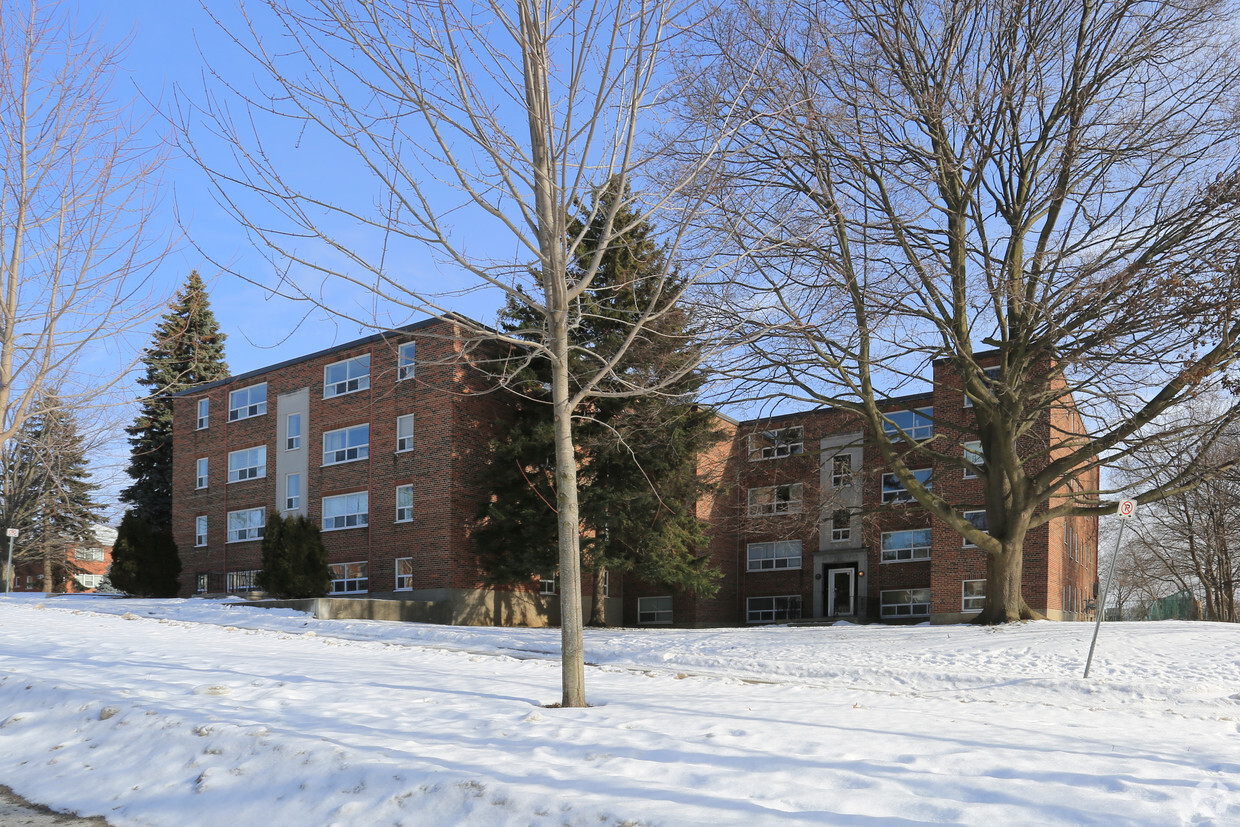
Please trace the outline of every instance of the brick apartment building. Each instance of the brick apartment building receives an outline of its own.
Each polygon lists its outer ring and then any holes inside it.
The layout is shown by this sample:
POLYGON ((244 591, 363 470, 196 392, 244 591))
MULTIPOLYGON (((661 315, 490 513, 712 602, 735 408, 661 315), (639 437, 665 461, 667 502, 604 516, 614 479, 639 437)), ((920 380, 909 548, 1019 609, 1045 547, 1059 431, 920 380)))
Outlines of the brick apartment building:
POLYGON ((13 591, 30 592, 93 592, 101 585, 109 570, 112 560, 112 545, 116 537, 115 529, 99 525, 95 530, 94 543, 69 545, 65 550, 64 563, 56 562, 53 566, 53 575, 59 582, 47 584, 44 564, 40 559, 14 565, 13 591))
MULTIPOLYGON (((558 620, 554 581, 549 576, 509 590, 486 587, 468 536, 486 489, 489 446, 511 414, 500 393, 490 392, 484 376, 469 367, 465 336, 454 321, 433 319, 183 392, 174 399, 173 531, 183 560, 182 594, 250 592, 261 563, 261 538, 268 513, 305 514, 321 526, 332 569, 332 596, 403 599, 412 609, 403 616, 444 622, 541 624, 558 620)), ((936 524, 886 475, 857 420, 842 411, 818 410, 741 423, 721 418, 724 438, 700 459, 701 472, 722 482, 719 492, 698 502, 698 515, 711 524, 710 557, 723 576, 719 593, 709 600, 620 577, 608 579, 607 620, 616 624, 706 626, 819 618, 950 622, 968 619, 984 598, 985 556, 944 525, 936 524)), ((1027 539, 1023 575, 1025 599, 1053 619, 1081 619, 1096 578, 1097 525, 1093 518, 1068 518, 1034 529, 1027 539)), ((931 392, 891 401, 905 431, 916 436, 970 417, 959 383, 939 363, 931 392)), ((980 499, 980 485, 957 465, 927 469, 937 489, 980 499)), ((1071 409, 1040 438, 1071 433, 1071 409)))

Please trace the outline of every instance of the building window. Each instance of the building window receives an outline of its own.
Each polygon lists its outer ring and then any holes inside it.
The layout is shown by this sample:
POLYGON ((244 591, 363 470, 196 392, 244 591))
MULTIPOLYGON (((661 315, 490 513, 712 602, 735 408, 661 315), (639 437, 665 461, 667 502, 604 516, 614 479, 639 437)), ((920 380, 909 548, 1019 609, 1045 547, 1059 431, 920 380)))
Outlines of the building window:
POLYGON ((1071 518, 1065 520, 1065 546, 1069 559, 1077 562, 1081 562, 1082 555, 1081 554, 1082 543, 1080 541, 1078 533, 1071 518))
POLYGON ((799 619, 801 615, 801 597, 796 594, 786 596, 760 597, 748 598, 746 607, 747 623, 758 623, 799 619))
POLYGON ((411 522, 413 519, 413 486, 410 484, 396 487, 396 522, 411 522))
POLYGON ((227 572, 227 592, 240 592, 253 591, 256 587, 256 580, 259 570, 240 570, 227 572))
POLYGON ((284 511, 292 511, 299 510, 301 506, 301 477, 300 473, 292 473, 286 475, 285 482, 285 494, 284 511))
POLYGON ((638 599, 638 624, 669 624, 673 622, 673 598, 669 596, 660 596, 658 597, 642 597, 638 599))
POLYGON ((208 480, 209 458, 199 458, 196 462, 196 489, 204 489, 208 487, 208 480))
MULTIPOLYGON (((985 385, 992 388, 998 384, 1000 375, 1001 367, 995 366, 982 369, 982 380, 985 385)), ((974 403, 972 398, 966 392, 964 396, 964 408, 973 407, 974 403)))
POLYGON ((227 542, 238 542, 260 539, 264 536, 266 510, 262 507, 228 512, 227 518, 227 542))
POLYGON ((771 430, 749 435, 748 439, 749 455, 749 461, 770 459, 803 453, 803 428, 799 426, 791 426, 786 428, 771 430))
POLYGON ((367 354, 328 365, 324 369, 324 398, 330 398, 370 388, 370 356, 367 354))
POLYGON ((881 617, 888 618, 928 616, 930 612, 930 600, 931 590, 927 588, 914 589, 886 590, 880 592, 881 617))
POLYGON ((407 342, 399 345, 398 358, 398 371, 397 380, 402 381, 413 377, 415 372, 415 358, 416 342, 407 342))
POLYGON ((364 459, 368 458, 369 427, 368 423, 352 427, 326 432, 323 436, 323 465, 329 465, 364 459))
POLYGON ((266 477, 266 445, 228 453, 228 482, 230 483, 266 477))
POLYGON ((546 572, 539 575, 539 594, 551 596, 557 594, 557 580, 555 572, 546 572))
POLYGON ((397 452, 403 452, 412 451, 414 446, 414 414, 397 417, 397 452))
POLYGON ((301 448, 302 426, 302 419, 300 413, 294 413, 288 415, 286 419, 286 450, 295 450, 301 448))
POLYGON ((929 559, 931 555, 932 532, 930 528, 885 532, 881 536, 881 559, 883 563, 923 559, 929 559))
POLYGON ((75 560, 82 562, 102 562, 104 559, 104 553, 102 548, 76 548, 74 554, 75 560))
POLYGON ((195 517, 195 547, 205 547, 207 544, 208 518, 204 515, 195 517))
POLYGON ((963 457, 965 462, 977 468, 966 466, 963 472, 964 479, 971 479, 979 477, 977 471, 984 471, 985 467, 985 460, 980 441, 970 441, 963 444, 964 452, 963 457))
POLYGON ((197 410, 196 429, 200 430, 208 428, 209 424, 209 398, 202 398, 197 401, 197 410))
POLYGON ((894 440, 900 440, 906 437, 913 440, 922 441, 930 438, 933 434, 933 425, 932 420, 933 408, 928 407, 914 410, 897 411, 884 414, 883 428, 885 433, 894 440))
POLYGON ((833 511, 831 518, 831 542, 843 542, 851 539, 851 514, 849 510, 845 509, 833 511))
MULTIPOLYGON (((986 510, 971 510, 962 512, 962 517, 980 530, 988 533, 988 522, 986 510)), ((963 538, 963 547, 975 547, 976 544, 973 543, 966 538, 963 538)))
POLYGON ((356 593, 368 591, 368 563, 363 561, 330 565, 331 579, 330 594, 356 593))
POLYGON ((748 489, 748 506, 750 516, 756 516, 795 513, 800 513, 802 509, 803 483, 748 489))
POLYGON ((263 383, 234 391, 229 394, 229 422, 267 414, 267 383, 263 383))
POLYGON ((853 473, 852 458, 851 454, 841 454, 833 456, 832 461, 831 486, 835 488, 841 488, 851 486, 853 473))
POLYGON ((207 593, 209 586, 209 574, 205 573, 200 573, 196 575, 196 593, 207 593))
POLYGON ((84 588, 89 589, 94 589, 99 587, 104 576, 100 574, 92 574, 80 573, 73 576, 75 581, 84 588))
POLYGON ((396 590, 412 590, 412 557, 405 557, 395 559, 395 576, 396 590))
POLYGON ((800 540, 751 543, 747 545, 748 571, 754 571, 781 569, 800 569, 801 565, 802 544, 800 540))
MULTIPOLYGON (((914 497, 905 487, 903 482, 893 473, 883 473, 881 480, 882 485, 881 502, 886 503, 896 503, 913 501, 914 497)), ((932 469, 917 469, 912 471, 913 476, 926 488, 932 488, 932 469)))
POLYGON ((962 581, 962 612, 975 612, 980 611, 984 608, 985 598, 985 579, 962 581))
POLYGON ((322 530, 326 531, 368 526, 368 491, 322 498, 322 530))

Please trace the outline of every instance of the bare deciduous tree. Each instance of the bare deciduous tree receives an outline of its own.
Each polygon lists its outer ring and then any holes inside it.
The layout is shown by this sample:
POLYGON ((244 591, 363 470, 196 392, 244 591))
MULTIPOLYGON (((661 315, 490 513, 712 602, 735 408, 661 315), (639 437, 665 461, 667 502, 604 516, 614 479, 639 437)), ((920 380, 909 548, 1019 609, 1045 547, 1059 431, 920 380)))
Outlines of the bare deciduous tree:
MULTIPOLYGON (((731 157, 732 187, 716 199, 712 231, 754 237, 752 265, 745 279, 717 286, 710 303, 771 334, 736 367, 754 383, 780 382, 788 398, 847 409, 864 420, 885 463, 924 508, 988 554, 986 605, 978 620, 993 623, 1033 616, 1020 591, 1023 543, 1030 529, 1061 517, 1112 513, 1117 503, 1088 482, 1102 465, 1169 435, 1148 425, 1206 387, 1225 385, 1240 353, 1240 170, 1235 91, 1240 88, 1240 48, 1234 4, 1220 0, 1177 2, 1069 0, 841 0, 832 3, 735 0, 705 21, 685 62, 690 76, 686 115, 711 131, 716 120, 743 110, 746 138, 731 157), (906 392, 939 359, 959 376, 970 411, 935 410, 935 436, 913 441, 884 414, 884 399, 906 392), (911 470, 934 462, 972 470, 982 479, 983 501, 971 502, 919 480, 911 470), (988 534, 962 517, 963 509, 986 508, 988 534), (969 463, 961 443, 979 440, 985 463, 969 463), (775 228, 789 243, 771 254, 760 252, 775 228), (727 110, 702 103, 729 100, 727 110)), ((1178 436, 1195 440, 1194 460, 1172 475, 1131 480, 1138 503, 1155 502, 1232 464, 1207 448, 1238 413, 1234 404, 1178 436)))

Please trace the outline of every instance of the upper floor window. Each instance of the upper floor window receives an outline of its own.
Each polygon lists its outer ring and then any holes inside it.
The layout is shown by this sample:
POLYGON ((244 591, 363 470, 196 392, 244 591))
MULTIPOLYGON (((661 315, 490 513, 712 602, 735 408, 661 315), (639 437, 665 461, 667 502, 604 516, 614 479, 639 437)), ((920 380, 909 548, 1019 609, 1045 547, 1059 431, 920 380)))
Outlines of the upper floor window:
POLYGON ((209 424, 209 398, 202 398, 197 401, 197 408, 196 429, 200 430, 208 428, 209 424))
POLYGON ((852 457, 850 454, 841 454, 833 456, 832 461, 831 486, 837 488, 846 487, 852 485, 852 476, 853 472, 852 457))
MULTIPOLYGON (((998 383, 1001 369, 999 366, 984 368, 982 371, 984 384, 991 388, 998 383)), ((964 396, 964 407, 973 407, 974 403, 972 398, 966 392, 964 396)))
POLYGON ((232 452, 228 453, 228 482, 230 483, 265 477, 266 467, 266 445, 232 452))
POLYGON ((845 509, 841 509, 833 512, 831 518, 831 542, 843 542, 851 539, 851 514, 849 510, 845 509))
POLYGON ((284 511, 295 511, 300 509, 301 503, 301 473, 291 473, 286 475, 285 480, 285 494, 284 511))
POLYGON ((881 562, 895 562, 930 558, 932 547, 932 530, 928 528, 887 532, 883 532, 881 536, 881 562))
POLYGON ((413 488, 412 484, 398 486, 396 489, 396 522, 409 522, 413 520, 413 488))
POLYGON ((229 422, 267 414, 267 383, 263 383, 234 391, 229 394, 229 422))
POLYGON ((789 541, 777 541, 747 544, 747 570, 754 571, 777 569, 801 569, 802 549, 802 544, 799 539, 789 541))
MULTIPOLYGON (((915 499, 902 482, 894 473, 883 473, 881 480, 882 484, 881 501, 887 503, 909 502, 915 499)), ((912 471, 913 476, 926 488, 932 488, 932 469, 918 469, 912 471)))
POLYGON ((781 457, 803 453, 803 426, 791 426, 785 428, 766 431, 749 435, 748 440, 748 448, 749 460, 754 461, 781 457))
POLYGON ((322 527, 323 531, 368 526, 368 492, 363 492, 326 497, 322 501, 322 527))
POLYGON ((102 548, 76 548, 74 555, 76 561, 83 562, 101 562, 105 559, 102 548))
POLYGON ((367 422, 366 424, 325 432, 323 436, 323 465, 329 465, 368 458, 369 426, 367 422))
POLYGON ((228 512, 227 518, 227 542, 235 542, 260 539, 264 536, 266 510, 262 507, 228 512))
POLYGON ((977 470, 984 470, 985 463, 985 459, 980 441, 971 441, 963 443, 964 454, 963 455, 965 462, 970 464, 976 468, 966 466, 963 473, 963 477, 967 479, 978 478, 977 470))
POLYGON ((933 434, 933 407, 927 407, 914 410, 896 411, 885 413, 885 419, 883 423, 884 432, 890 437, 897 440, 907 438, 919 441, 929 439, 933 434))
POLYGON ((208 471, 209 467, 209 458, 198 458, 196 462, 196 489, 203 489, 208 487, 209 475, 208 471))
POLYGON ((286 421, 286 450, 295 450, 301 448, 302 426, 302 417, 300 413, 292 413, 287 416, 286 421))
POLYGON ((328 365, 324 369, 324 398, 329 398, 370 388, 370 355, 366 354, 328 365))
POLYGON ((803 500, 803 484, 799 483, 783 485, 748 489, 748 511, 751 516, 769 515, 801 512, 803 500))
POLYGON ((410 414, 397 417, 397 440, 396 451, 401 452, 412 451, 414 446, 414 415, 410 414))
POLYGON ((195 517, 195 547, 203 547, 207 545, 208 518, 204 515, 195 517))
MULTIPOLYGON (((984 510, 970 510, 962 512, 962 517, 969 522, 976 528, 984 532, 988 532, 988 523, 987 512, 984 510)), ((972 547, 976 545, 964 537, 963 542, 964 547, 972 547)))
POLYGON ((399 345, 398 358, 398 371, 397 380, 400 381, 414 377, 415 367, 415 360, 416 342, 407 342, 399 345))

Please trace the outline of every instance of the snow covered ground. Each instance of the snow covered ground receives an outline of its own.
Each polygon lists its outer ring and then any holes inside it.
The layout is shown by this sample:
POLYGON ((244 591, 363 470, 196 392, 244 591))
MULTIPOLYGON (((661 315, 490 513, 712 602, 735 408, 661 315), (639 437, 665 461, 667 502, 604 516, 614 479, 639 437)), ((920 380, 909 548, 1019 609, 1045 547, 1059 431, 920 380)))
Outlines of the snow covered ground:
POLYGON ((559 698, 558 631, 317 620, 296 612, 250 609, 207 600, 155 601, 16 596, 0 600, 0 782, 29 799, 123 825, 472 825, 1121 824, 1240 823, 1240 627, 1205 623, 1105 624, 1089 681, 1081 677, 1092 625, 1041 622, 1006 628, 852 626, 705 630, 587 630, 589 709, 547 709, 559 698))

